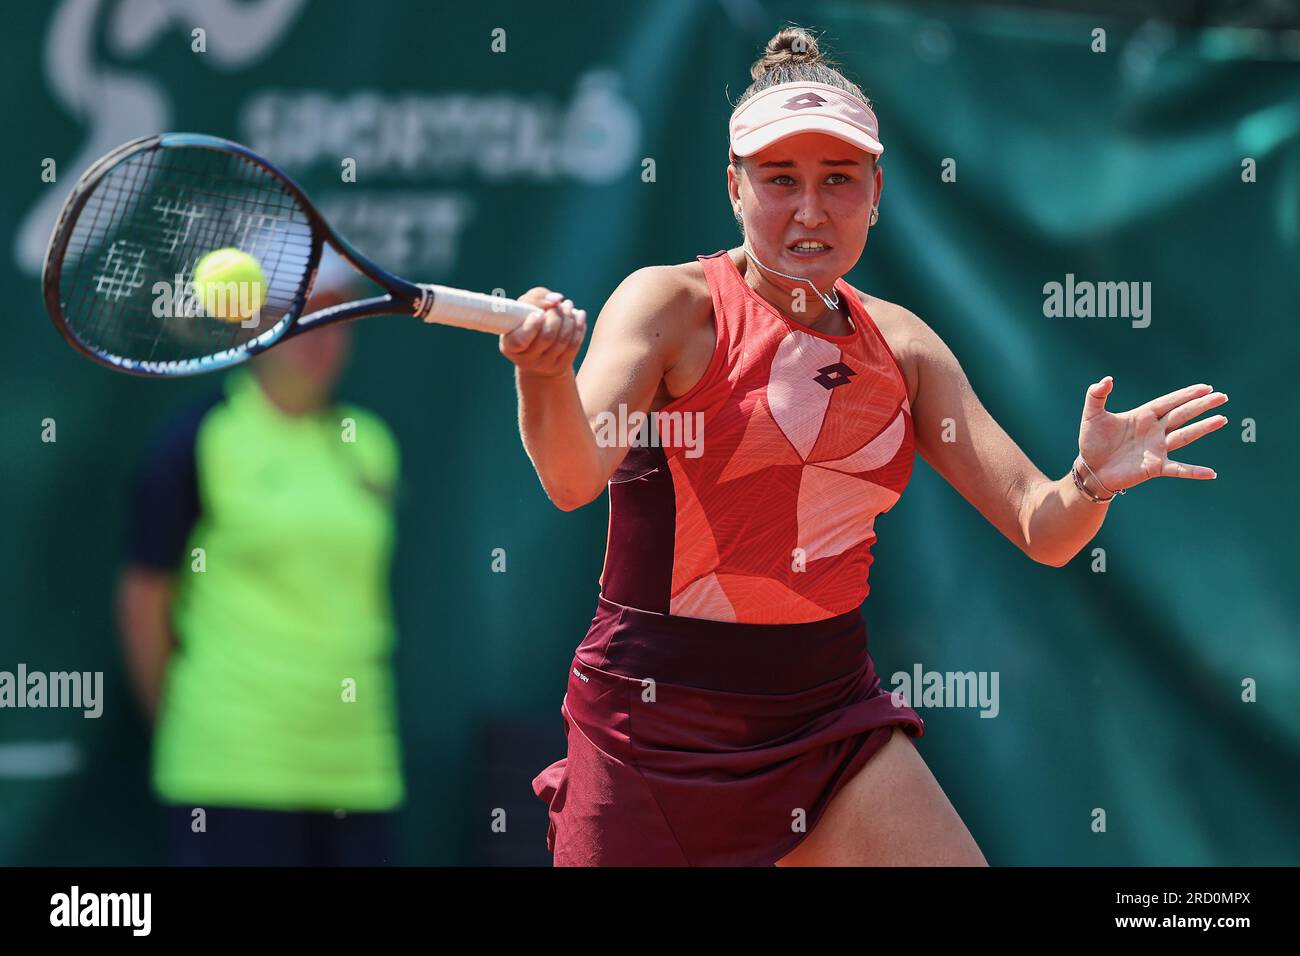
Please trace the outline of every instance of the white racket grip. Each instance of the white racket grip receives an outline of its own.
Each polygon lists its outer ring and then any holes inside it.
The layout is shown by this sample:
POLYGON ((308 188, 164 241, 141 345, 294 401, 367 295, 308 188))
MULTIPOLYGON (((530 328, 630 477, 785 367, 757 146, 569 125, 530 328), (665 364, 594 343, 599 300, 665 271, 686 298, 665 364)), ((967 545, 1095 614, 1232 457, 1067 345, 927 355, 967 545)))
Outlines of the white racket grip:
POLYGON ((419 284, 427 296, 417 306, 416 315, 426 322, 454 326, 494 334, 505 334, 517 328, 527 316, 539 308, 513 299, 433 284, 419 284))

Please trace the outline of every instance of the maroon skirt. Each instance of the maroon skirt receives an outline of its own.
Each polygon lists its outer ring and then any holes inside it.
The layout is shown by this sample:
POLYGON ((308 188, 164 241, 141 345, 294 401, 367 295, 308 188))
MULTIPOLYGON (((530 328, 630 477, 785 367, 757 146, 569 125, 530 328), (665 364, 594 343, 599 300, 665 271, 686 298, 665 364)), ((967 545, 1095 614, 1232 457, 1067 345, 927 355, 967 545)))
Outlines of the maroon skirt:
POLYGON ((572 662, 562 709, 568 754, 534 778, 533 791, 549 804, 548 844, 556 865, 771 865, 789 853, 814 827, 836 793, 890 737, 895 724, 916 738, 924 734, 923 718, 882 689, 867 650, 865 625, 859 610, 818 622, 784 625, 737 624, 678 617, 624 607, 601 597, 592 623, 572 662))

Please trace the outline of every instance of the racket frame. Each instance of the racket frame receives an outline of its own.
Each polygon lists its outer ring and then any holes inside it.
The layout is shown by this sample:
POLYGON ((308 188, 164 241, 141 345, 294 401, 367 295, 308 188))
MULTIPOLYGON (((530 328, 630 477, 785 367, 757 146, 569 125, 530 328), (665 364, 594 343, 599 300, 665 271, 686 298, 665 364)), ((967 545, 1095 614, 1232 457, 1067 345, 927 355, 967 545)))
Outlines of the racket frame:
MULTIPOLYGON (((55 326, 73 348, 95 362, 118 371, 144 377, 179 377, 206 373, 239 364, 281 341, 324 326, 377 315, 406 313, 423 319, 434 305, 434 288, 413 283, 384 270, 365 257, 333 229, 294 180, 275 165, 243 145, 219 137, 193 133, 166 133, 141 137, 121 145, 92 164, 74 186, 57 219, 44 260, 42 279, 45 306, 55 326), (130 360, 94 349, 72 331, 63 312, 60 284, 64 256, 80 213, 102 179, 114 168, 133 156, 153 149, 206 148, 233 154, 267 171, 283 185, 307 218, 312 240, 304 281, 289 308, 271 329, 237 346, 200 358, 166 361, 130 360), (387 291, 384 295, 342 303, 302 316, 302 310, 313 288, 325 241, 357 271, 387 291)), ((511 299, 502 300, 512 306, 518 305, 511 299)))

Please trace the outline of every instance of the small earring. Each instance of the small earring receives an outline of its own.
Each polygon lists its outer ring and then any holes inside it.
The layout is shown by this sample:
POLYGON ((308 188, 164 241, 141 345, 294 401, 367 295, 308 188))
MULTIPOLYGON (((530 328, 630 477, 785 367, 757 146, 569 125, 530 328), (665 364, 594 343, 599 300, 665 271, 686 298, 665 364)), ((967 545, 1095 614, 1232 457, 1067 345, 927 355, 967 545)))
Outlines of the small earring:
POLYGON ((874 225, 878 222, 879 216, 878 209, 873 207, 870 219, 870 225, 874 225))

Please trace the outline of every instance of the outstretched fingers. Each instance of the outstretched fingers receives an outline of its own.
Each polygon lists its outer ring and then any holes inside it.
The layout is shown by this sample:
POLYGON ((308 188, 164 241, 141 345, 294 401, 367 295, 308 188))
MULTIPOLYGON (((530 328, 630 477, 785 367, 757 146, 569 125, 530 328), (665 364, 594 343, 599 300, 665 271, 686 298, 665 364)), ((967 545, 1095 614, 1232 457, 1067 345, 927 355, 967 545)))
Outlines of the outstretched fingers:
POLYGON ((1218 392, 1212 392, 1201 397, 1187 401, 1175 407, 1164 420, 1165 429, 1168 433, 1194 419, 1210 409, 1225 404, 1228 400, 1226 393, 1218 392))
MULTIPOLYGON (((1210 409, 1228 402, 1226 393, 1216 392, 1208 384, 1198 384, 1171 392, 1148 403, 1148 407, 1161 418, 1167 432, 1165 440, 1167 452, 1175 451, 1224 426, 1228 421, 1227 416, 1219 415, 1190 424, 1186 424, 1210 409)), ((1165 459, 1160 475, 1167 477, 1207 480, 1216 478, 1217 474, 1212 468, 1165 459)))
POLYGON ((1161 476, 1167 477, 1197 479, 1204 480, 1217 478, 1217 474, 1214 470, 1205 466, 1193 465, 1167 460, 1162 468, 1161 476))
POLYGON ((1213 391, 1212 385, 1204 384, 1198 384, 1184 387, 1151 400, 1146 405, 1157 417, 1162 418, 1167 415, 1176 408, 1193 399, 1202 396, 1206 396, 1213 391))
POLYGON ((1184 427, 1168 433, 1166 437, 1166 447, 1168 451, 1174 451, 1226 425, 1228 420, 1225 416, 1219 415, 1184 427))

